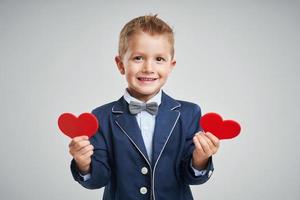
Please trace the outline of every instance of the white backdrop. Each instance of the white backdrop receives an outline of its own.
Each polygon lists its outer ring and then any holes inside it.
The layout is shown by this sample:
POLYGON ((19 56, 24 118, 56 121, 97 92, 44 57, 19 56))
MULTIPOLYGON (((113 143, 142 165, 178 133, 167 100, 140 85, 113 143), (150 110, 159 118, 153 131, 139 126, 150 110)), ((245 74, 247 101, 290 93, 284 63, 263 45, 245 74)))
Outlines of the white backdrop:
POLYGON ((126 86, 125 79, 118 72, 113 58, 117 54, 118 34, 124 24, 133 18, 144 14, 157 13, 174 28, 177 65, 163 90, 175 98, 195 102, 201 106, 203 113, 214 111, 226 117, 238 120, 242 126, 241 135, 236 139, 222 142, 219 152, 214 158, 215 172, 207 184, 191 187, 196 199, 219 200, 249 200, 258 199, 283 200, 300 200, 299 145, 299 92, 300 24, 300 1, 186 1, 178 3, 174 1, 69 1, 65 0, 49 1, 16 1, 0 0, 0 117, 1 127, 0 200, 31 200, 100 199, 103 190, 87 190, 74 181, 69 170, 69 164, 71 157, 68 152, 69 139, 60 134, 56 123, 59 115, 63 112, 72 112, 78 114, 119 98, 126 86))

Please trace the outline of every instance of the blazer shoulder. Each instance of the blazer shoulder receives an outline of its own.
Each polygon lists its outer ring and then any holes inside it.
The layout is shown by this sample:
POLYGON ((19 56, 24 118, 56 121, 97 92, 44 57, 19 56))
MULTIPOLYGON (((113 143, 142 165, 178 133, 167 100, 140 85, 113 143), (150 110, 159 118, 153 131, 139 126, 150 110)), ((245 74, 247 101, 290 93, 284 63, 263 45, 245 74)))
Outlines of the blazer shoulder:
POLYGON ((201 110, 199 105, 195 103, 187 101, 181 100, 177 100, 181 105, 181 111, 196 111, 196 112, 201 110))
POLYGON ((199 105, 195 104, 195 103, 183 100, 177 99, 174 98, 168 95, 164 92, 163 91, 163 96, 164 102, 168 102, 171 106, 169 106, 173 109, 172 107, 175 105, 175 107, 173 108, 179 109, 181 112, 200 111, 200 109, 199 105))
POLYGON ((117 101, 113 101, 113 102, 108 103, 95 108, 95 109, 92 110, 92 113, 96 115, 99 115, 103 113, 110 113, 112 109, 112 108, 117 101))
POLYGON ((179 107, 182 117, 187 118, 196 117, 194 116, 200 117, 201 115, 201 109, 199 105, 195 103, 187 101, 181 100, 176 100, 181 104, 180 109, 179 107))

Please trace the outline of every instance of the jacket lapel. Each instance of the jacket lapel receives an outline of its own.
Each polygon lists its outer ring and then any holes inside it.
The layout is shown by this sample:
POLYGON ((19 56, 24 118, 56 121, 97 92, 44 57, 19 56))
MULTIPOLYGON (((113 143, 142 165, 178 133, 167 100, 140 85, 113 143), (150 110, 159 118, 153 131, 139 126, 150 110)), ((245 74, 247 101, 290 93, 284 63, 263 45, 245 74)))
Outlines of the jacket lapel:
POLYGON ((152 164, 156 164, 160 157, 167 143, 169 138, 171 135, 180 115, 180 112, 175 109, 181 106, 179 102, 170 97, 163 92, 162 95, 162 101, 159 107, 158 114, 157 113, 153 140, 153 153, 152 164))
MULTIPOLYGON (((180 116, 180 112, 175 109, 181 106, 179 102, 170 97, 162 91, 162 100, 158 110, 158 113, 156 117, 155 128, 154 130, 153 141, 152 164, 155 165, 159 159, 167 143, 180 116)), ((129 139, 142 155, 146 160, 148 164, 150 163, 140 129, 137 123, 135 116, 129 113, 128 104, 122 96, 111 109, 114 114, 114 122, 129 139)))
POLYGON ((112 109, 112 112, 117 115, 115 115, 115 123, 121 130, 129 139, 142 155, 147 161, 149 164, 149 160, 145 146, 140 129, 137 123, 135 116, 129 113, 128 103, 127 103, 123 97, 121 97, 117 102, 112 109))

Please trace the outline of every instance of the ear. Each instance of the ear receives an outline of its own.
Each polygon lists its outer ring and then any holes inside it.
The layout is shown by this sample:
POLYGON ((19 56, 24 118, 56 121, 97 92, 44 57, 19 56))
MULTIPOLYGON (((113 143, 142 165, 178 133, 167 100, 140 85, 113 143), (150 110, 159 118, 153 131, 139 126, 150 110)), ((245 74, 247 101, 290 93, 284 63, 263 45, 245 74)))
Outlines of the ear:
POLYGON ((171 68, 172 71, 173 69, 176 65, 176 60, 174 58, 171 62, 171 66, 170 64, 171 68))
POLYGON ((125 70, 124 65, 122 61, 120 56, 116 56, 115 59, 116 64, 118 68, 118 69, 123 76, 125 74, 125 70))

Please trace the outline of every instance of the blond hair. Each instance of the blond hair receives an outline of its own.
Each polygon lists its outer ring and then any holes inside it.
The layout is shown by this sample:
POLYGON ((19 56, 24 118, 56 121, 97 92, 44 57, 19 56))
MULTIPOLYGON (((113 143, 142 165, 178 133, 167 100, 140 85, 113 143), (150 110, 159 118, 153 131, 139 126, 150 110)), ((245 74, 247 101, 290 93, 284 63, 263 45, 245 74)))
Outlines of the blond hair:
POLYGON ((138 17, 133 19, 126 24, 122 29, 119 36, 119 45, 118 52, 120 57, 123 58, 123 57, 127 50, 128 46, 128 42, 131 36, 141 31, 148 33, 152 35, 158 34, 159 35, 166 35, 171 45, 171 55, 173 60, 174 54, 174 34, 172 28, 165 22, 159 18, 158 19, 157 14, 155 15, 147 15, 138 17))

